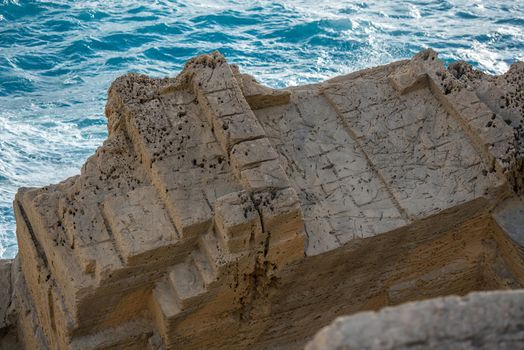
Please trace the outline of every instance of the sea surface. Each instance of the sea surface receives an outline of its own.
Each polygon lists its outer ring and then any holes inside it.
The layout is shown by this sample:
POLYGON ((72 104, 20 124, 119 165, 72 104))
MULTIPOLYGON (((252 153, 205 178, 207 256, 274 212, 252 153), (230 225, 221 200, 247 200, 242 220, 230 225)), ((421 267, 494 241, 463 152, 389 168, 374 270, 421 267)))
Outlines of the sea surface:
POLYGON ((299 0, 277 1, 204 0, 196 1, 44 1, 0 0, 0 258, 13 257, 17 251, 12 201, 17 188, 24 186, 40 186, 60 181, 77 173, 84 162, 107 137, 106 122, 103 112, 108 87, 116 77, 130 71, 156 76, 176 75, 188 58, 218 49, 230 60, 267 85, 277 87, 315 82, 337 75, 410 57, 423 48, 434 47, 446 62, 461 59, 490 74, 503 74, 515 60, 524 60, 524 0, 412 1, 385 0, 379 1, 319 1, 299 0))

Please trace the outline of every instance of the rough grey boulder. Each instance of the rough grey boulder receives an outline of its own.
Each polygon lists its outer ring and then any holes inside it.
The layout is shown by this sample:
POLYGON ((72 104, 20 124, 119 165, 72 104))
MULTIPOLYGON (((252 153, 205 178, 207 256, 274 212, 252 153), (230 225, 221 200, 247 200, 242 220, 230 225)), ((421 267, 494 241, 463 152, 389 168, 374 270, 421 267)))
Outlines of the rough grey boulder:
POLYGON ((306 350, 343 350, 360 349, 379 350, 394 349, 398 350, 437 349, 505 349, 510 350, 524 348, 524 290, 506 291, 472 293, 464 297, 453 296, 409 303, 394 307, 388 307, 378 312, 365 312, 346 317, 341 317, 317 333, 313 340, 306 346, 306 350))

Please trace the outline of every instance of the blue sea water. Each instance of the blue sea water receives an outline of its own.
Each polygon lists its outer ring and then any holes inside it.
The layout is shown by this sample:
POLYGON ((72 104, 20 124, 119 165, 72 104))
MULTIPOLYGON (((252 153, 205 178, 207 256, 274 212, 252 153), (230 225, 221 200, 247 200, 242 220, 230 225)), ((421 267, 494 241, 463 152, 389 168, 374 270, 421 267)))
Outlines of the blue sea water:
POLYGON ((16 253, 15 224, 11 206, 17 187, 38 186, 57 182, 77 173, 85 160, 106 138, 106 122, 103 112, 107 88, 116 77, 130 71, 156 76, 175 75, 190 57, 218 49, 230 60, 268 85, 278 87, 319 81, 336 75, 409 57, 423 48, 433 47, 445 61, 463 59, 490 74, 503 74, 515 60, 524 60, 524 0, 460 0, 362 1, 260 0, 140 1, 64 0, 44 1, 0 0, 0 257, 13 257, 16 253))

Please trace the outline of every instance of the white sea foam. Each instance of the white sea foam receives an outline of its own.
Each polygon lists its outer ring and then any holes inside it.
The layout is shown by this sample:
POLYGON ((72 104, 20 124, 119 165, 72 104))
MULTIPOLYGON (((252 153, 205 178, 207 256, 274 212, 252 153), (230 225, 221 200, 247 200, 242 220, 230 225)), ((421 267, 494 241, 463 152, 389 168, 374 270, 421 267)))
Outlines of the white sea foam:
POLYGON ((76 1, 70 0, 26 1, 0 0, 0 257, 11 257, 17 252, 11 203, 18 187, 55 183, 77 173, 85 160, 107 136, 103 111, 107 88, 118 75, 133 71, 155 76, 174 75, 190 57, 217 49, 265 84, 278 87, 316 82, 341 74, 406 58, 426 47, 434 47, 446 61, 464 59, 491 74, 502 74, 515 59, 524 59, 524 8, 521 1, 454 0, 398 1, 388 0, 375 2, 299 0, 282 1, 256 0, 155 1, 131 0, 110 2, 103 0, 76 1))

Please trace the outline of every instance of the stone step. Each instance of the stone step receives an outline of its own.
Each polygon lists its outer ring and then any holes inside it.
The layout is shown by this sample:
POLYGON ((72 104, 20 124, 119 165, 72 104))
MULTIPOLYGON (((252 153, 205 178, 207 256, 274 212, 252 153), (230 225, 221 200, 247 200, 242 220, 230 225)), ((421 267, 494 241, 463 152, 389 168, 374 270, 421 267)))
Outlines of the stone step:
POLYGON ((191 253, 193 261, 203 280, 206 287, 208 288, 214 286, 218 280, 217 275, 208 259, 202 252, 200 249, 196 249, 191 253))
POLYGON ((108 327, 102 330, 78 337, 74 339, 68 349, 96 350, 105 349, 113 349, 142 350, 147 349, 150 334, 154 333, 153 327, 149 319, 139 317, 115 327, 108 327))
POLYGON ((176 231, 170 220, 161 200, 153 186, 145 186, 118 196, 108 196, 103 203, 104 216, 113 235, 117 247, 127 265, 147 264, 153 256, 158 258, 165 257, 176 244, 178 240, 176 231))
POLYGON ((191 149, 187 149, 183 159, 189 159, 189 164, 183 163, 177 159, 182 156, 178 155, 171 156, 159 161, 155 162, 152 167, 152 181, 162 199, 166 209, 175 225, 178 232, 182 239, 192 238, 209 229, 212 223, 212 212, 210 207, 202 190, 207 180, 206 176, 207 172, 203 174, 198 162, 202 161, 202 165, 214 162, 224 158, 217 143, 214 147, 208 146, 196 147, 191 149), (196 165, 191 162, 191 158, 195 161, 196 165), (176 174, 174 169, 177 169, 176 174))
POLYGON ((173 323, 181 313, 181 310, 177 303, 174 291, 170 283, 166 280, 162 280, 157 282, 152 292, 150 303, 150 309, 157 328, 164 338, 173 325, 173 323))
POLYGON ((207 291, 203 278, 192 260, 175 265, 169 274, 169 278, 174 294, 176 301, 182 310, 196 305, 200 302, 207 291))
POLYGON ((225 268, 231 259, 229 252, 227 252, 220 240, 216 234, 214 230, 200 236, 199 246, 203 254, 207 259, 210 263, 211 267, 216 275, 219 276, 224 272, 225 268))

